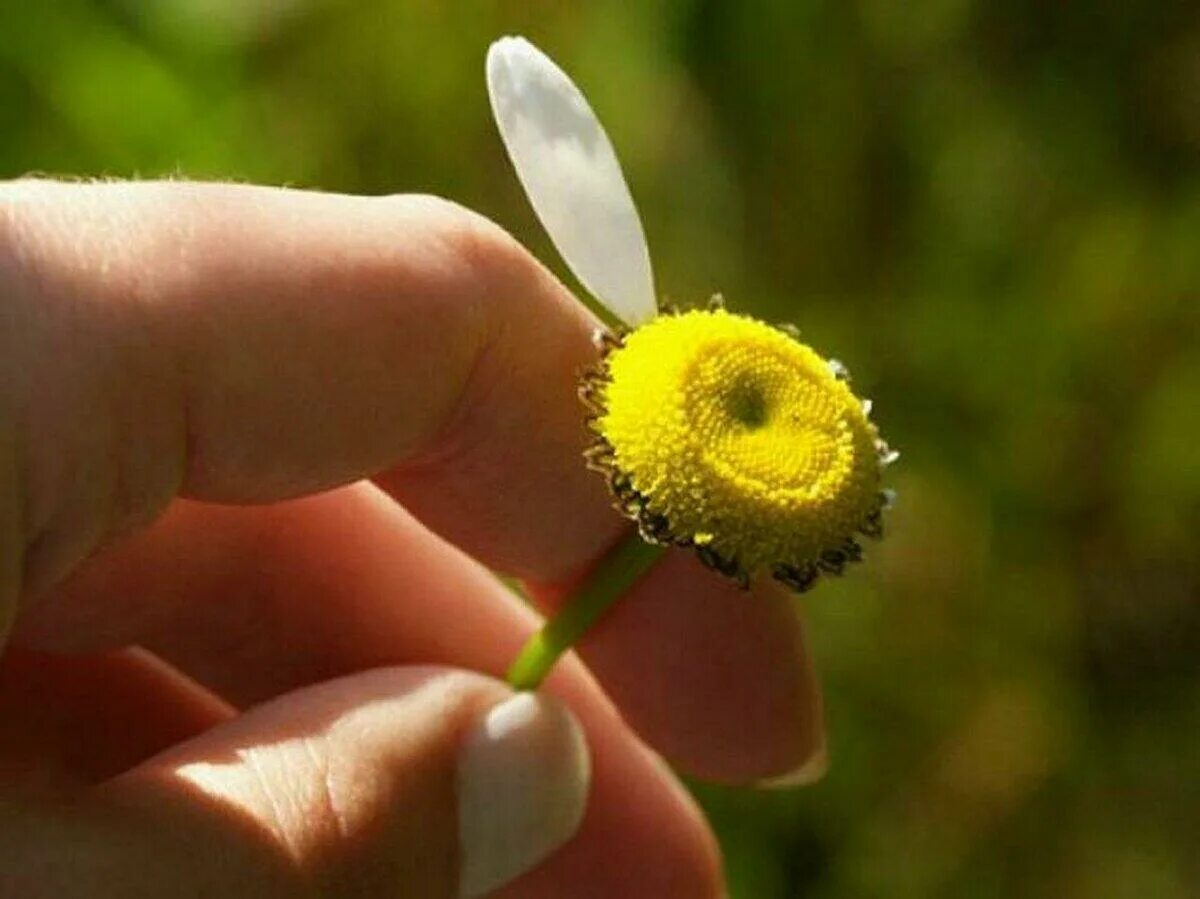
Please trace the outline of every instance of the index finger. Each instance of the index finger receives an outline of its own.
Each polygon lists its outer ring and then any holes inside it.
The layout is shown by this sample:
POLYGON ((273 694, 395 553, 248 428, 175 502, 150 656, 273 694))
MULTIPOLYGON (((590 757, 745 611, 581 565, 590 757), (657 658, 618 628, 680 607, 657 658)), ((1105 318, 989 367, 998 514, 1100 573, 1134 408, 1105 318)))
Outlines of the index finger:
MULTIPOLYGON (((500 228, 450 203, 423 197, 367 199, 233 186, 168 184, 90 185, 20 184, 3 189, 8 268, 39 301, 30 340, 13 348, 22 383, 39 385, 26 420, 26 575, 33 582, 51 580, 114 530, 157 514, 177 493, 227 502, 260 502, 312 492, 371 475, 431 527, 491 567, 544 585, 535 594, 548 607, 627 527, 611 507, 604 485, 581 461, 586 438, 574 382, 596 353, 590 338, 596 323, 559 283, 500 228)), ((581 646, 581 652, 629 718, 652 742, 686 761, 704 734, 703 758, 748 750, 773 774, 806 761, 821 743, 811 670, 796 621, 779 595, 748 596, 672 552, 581 646), (664 718, 664 695, 697 693, 664 718)))

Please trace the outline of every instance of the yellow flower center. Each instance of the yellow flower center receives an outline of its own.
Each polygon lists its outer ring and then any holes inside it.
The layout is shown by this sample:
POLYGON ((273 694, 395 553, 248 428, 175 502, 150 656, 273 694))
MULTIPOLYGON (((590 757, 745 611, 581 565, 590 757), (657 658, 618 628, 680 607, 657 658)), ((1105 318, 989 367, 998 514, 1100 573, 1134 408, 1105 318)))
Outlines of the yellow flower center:
POLYGON ((610 465, 637 498, 638 510, 665 521, 671 541, 695 544, 746 573, 817 565, 826 553, 835 553, 878 512, 880 491, 878 436, 860 401, 815 351, 767 324, 719 309, 659 316, 628 335, 608 356, 599 414, 592 425, 611 455, 610 465))

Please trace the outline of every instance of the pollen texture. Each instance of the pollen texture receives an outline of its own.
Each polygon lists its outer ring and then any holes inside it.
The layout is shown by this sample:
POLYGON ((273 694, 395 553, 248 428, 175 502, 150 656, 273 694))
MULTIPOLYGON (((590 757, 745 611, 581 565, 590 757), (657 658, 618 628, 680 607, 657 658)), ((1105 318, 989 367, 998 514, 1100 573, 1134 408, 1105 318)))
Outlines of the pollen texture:
POLYGON ((882 505, 881 470, 886 450, 863 405, 836 367, 786 332, 751 318, 716 309, 662 315, 611 343, 601 366, 585 384, 583 397, 592 404, 591 426, 598 441, 590 456, 595 466, 606 472, 622 510, 638 521, 649 540, 694 546, 708 564, 745 582, 754 572, 767 571, 797 589, 807 589, 821 572, 840 573, 846 563, 861 558, 857 534, 878 535, 882 505))

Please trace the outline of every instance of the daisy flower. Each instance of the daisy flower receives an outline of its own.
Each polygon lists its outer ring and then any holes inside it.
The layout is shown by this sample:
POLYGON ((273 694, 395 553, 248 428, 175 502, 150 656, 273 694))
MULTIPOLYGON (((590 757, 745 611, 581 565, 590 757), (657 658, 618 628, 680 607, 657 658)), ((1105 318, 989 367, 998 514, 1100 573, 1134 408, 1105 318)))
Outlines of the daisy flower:
POLYGON ((650 256, 638 214, 609 138, 581 92, 555 63, 522 37, 496 40, 487 54, 487 86, 497 126, 519 179, 537 215, 572 273, 621 325, 598 335, 601 360, 583 375, 580 392, 593 441, 586 462, 605 477, 618 509, 636 523, 638 534, 614 550, 576 597, 527 645, 508 675, 516 687, 536 687, 556 659, 667 546, 691 547, 706 565, 745 586, 755 576, 771 576, 797 591, 808 590, 824 574, 838 574, 863 556, 861 537, 879 537, 891 494, 881 486, 882 470, 896 458, 870 419, 871 403, 853 394, 845 367, 802 343, 794 327, 773 325, 727 310, 718 296, 698 310, 660 309, 656 300, 650 256))

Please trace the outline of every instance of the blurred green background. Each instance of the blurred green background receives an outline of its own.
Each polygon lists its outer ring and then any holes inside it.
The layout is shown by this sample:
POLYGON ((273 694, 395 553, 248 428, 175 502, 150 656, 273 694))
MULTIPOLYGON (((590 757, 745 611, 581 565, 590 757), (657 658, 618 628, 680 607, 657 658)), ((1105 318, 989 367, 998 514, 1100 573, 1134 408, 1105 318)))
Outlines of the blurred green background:
POLYGON ((1200 10, 1194 1, 1073 3, 1042 0, 820 0, 452 3, 393 0, 52 0, 0 10, 0 177, 39 172, 125 177, 175 174, 370 193, 432 190, 499 220, 563 273, 521 194, 492 125, 481 78, 485 46, 500 33, 524 32, 577 76, 613 136, 644 218, 662 292, 687 303, 720 289, 734 307, 797 323, 817 348, 845 360, 903 460, 893 471, 900 498, 888 539, 854 575, 804 599, 827 690, 831 771, 816 788, 774 794, 696 786, 721 836, 735 897, 1196 897, 1200 892, 1200 454, 1200 10))

